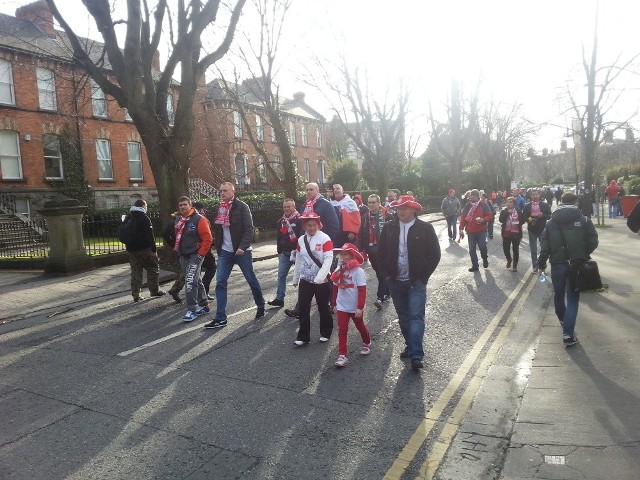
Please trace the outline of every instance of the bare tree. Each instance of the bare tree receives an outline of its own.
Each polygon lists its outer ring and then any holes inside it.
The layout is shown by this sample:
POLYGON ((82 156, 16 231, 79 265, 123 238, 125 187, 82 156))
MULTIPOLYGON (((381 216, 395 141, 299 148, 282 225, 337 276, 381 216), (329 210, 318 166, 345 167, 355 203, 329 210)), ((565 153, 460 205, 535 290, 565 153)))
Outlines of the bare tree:
MULTIPOLYGON (((613 88, 623 73, 628 73, 637 69, 636 62, 640 54, 635 54, 624 62, 619 55, 612 64, 598 67, 598 11, 596 6, 596 17, 594 31, 593 45, 590 57, 588 58, 583 44, 582 53, 582 65, 586 79, 586 103, 581 103, 577 100, 575 91, 567 84, 567 93, 574 116, 576 120, 573 124, 573 135, 580 141, 575 150, 580 152, 583 163, 583 168, 576 167, 578 176, 583 172, 586 187, 590 188, 594 183, 594 173, 597 161, 598 147, 602 142, 606 131, 613 131, 625 128, 631 117, 620 121, 607 120, 613 108, 625 92, 624 88, 619 89, 613 88)), ((581 179, 576 178, 576 183, 581 179)))
POLYGON ((68 35, 77 61, 83 66, 105 94, 112 96, 120 106, 127 109, 143 141, 159 194, 160 209, 166 219, 175 206, 176 198, 188 192, 188 179, 194 124, 193 107, 198 87, 204 78, 206 69, 222 58, 230 48, 239 18, 246 0, 237 0, 232 8, 220 0, 194 0, 177 2, 175 14, 171 15, 167 0, 159 0, 151 10, 147 0, 126 0, 126 19, 115 19, 109 0, 83 0, 83 4, 95 21, 104 41, 101 54, 97 56, 91 49, 92 45, 77 36, 58 10, 55 0, 46 0, 54 16, 68 35), (227 26, 223 27, 224 35, 217 47, 210 54, 204 51, 202 38, 209 27, 220 22, 221 8, 228 11, 227 26), (158 72, 153 66, 164 28, 168 28, 170 51, 164 70, 158 72), (179 93, 174 119, 170 119, 167 103, 172 85, 172 80, 179 68, 180 75, 179 93), (116 26, 125 24, 125 37, 122 47, 116 33, 116 26))
POLYGON ((449 162, 451 178, 456 191, 461 191, 462 179, 460 173, 462 172, 467 152, 471 144, 477 120, 478 96, 479 84, 470 99, 464 99, 464 92, 456 80, 452 80, 451 87, 451 95, 446 106, 446 121, 438 121, 433 112, 431 104, 429 104, 429 114, 432 127, 431 136, 431 141, 435 146, 438 152, 449 162))
POLYGON ((335 99, 328 98, 344 132, 363 157, 363 175, 368 182, 376 187, 380 195, 386 195, 389 185, 390 173, 400 167, 403 159, 405 125, 409 96, 408 91, 401 83, 394 93, 389 88, 379 101, 370 90, 366 72, 362 80, 358 69, 353 72, 349 69, 344 56, 338 69, 340 81, 336 82, 330 79, 328 71, 319 64, 318 68, 322 71, 327 88, 335 95, 335 99))
POLYGON ((293 0, 253 0, 254 7, 258 13, 260 25, 259 36, 245 34, 245 44, 239 47, 239 59, 249 72, 249 79, 241 83, 239 73, 234 72, 235 82, 224 81, 224 75, 220 71, 226 91, 239 111, 250 141, 255 149, 262 158, 268 174, 284 191, 287 197, 296 198, 298 186, 301 180, 298 174, 290 142, 284 124, 284 113, 280 102, 279 89, 275 82, 276 72, 276 59, 287 15, 293 0), (273 129, 275 141, 279 153, 278 158, 265 149, 264 143, 253 134, 247 113, 252 113, 263 116, 268 125, 273 129))

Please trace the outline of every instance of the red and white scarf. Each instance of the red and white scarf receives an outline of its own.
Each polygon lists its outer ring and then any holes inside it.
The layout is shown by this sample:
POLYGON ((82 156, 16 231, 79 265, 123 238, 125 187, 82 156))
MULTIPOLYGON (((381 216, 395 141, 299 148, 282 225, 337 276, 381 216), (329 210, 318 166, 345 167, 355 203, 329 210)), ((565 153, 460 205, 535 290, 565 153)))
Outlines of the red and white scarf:
POLYGON ((230 200, 221 202, 218 208, 217 214, 214 223, 225 226, 230 226, 230 209, 233 201, 235 197, 230 200))
POLYGON ((181 239, 186 222, 189 220, 189 217, 183 217, 181 216, 179 220, 176 222, 175 227, 175 232, 176 236, 174 248, 174 251, 179 252, 179 248, 181 239))
POLYGON ((304 212, 302 213, 307 213, 314 212, 314 205, 317 200, 319 197, 319 195, 313 198, 315 199, 309 200, 307 201, 305 205, 304 212))
POLYGON ((540 208, 540 202, 533 202, 532 200, 531 205, 531 216, 534 217, 538 217, 542 215, 540 208))
POLYGON ((280 231, 283 235, 288 233, 289 238, 292 243, 297 243, 298 238, 290 224, 290 220, 297 219, 300 215, 297 211, 288 216, 284 215, 281 219, 281 224, 280 231))
POLYGON ((517 211, 514 207, 514 209, 510 211, 510 215, 507 219, 506 231, 511 232, 515 233, 519 232, 519 216, 517 211))
POLYGON ((334 272, 330 276, 332 282, 339 288, 353 288, 356 286, 352 284, 346 284, 345 279, 345 273, 350 270, 358 267, 361 264, 355 259, 353 258, 345 262, 342 262, 334 272))
POLYGON ((480 202, 479 201, 475 203, 471 203, 471 206, 464 220, 468 223, 472 222, 474 219, 475 210, 476 210, 480 202))

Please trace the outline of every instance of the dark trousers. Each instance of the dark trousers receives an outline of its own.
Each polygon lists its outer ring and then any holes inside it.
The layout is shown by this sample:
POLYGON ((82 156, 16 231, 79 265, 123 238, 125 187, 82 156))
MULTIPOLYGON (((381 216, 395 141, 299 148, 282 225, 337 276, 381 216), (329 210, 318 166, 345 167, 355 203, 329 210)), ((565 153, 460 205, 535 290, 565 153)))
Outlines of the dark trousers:
POLYGON ((451 239, 455 239, 457 235, 457 225, 458 215, 454 215, 450 216, 447 216, 446 219, 447 223, 448 237, 451 239))
POLYGON ((210 286, 211 282, 214 277, 216 273, 216 264, 215 257, 211 251, 205 255, 202 265, 202 270, 205 272, 202 278, 206 293, 209 294, 210 286))
POLYGON ((377 252, 368 251, 368 257, 370 261, 372 267, 376 274, 378 282, 377 293, 376 298, 383 300, 386 295, 386 297, 390 296, 390 293, 386 278, 379 273, 378 263, 377 252))
POLYGON ((502 244, 505 257, 509 262, 513 259, 514 263, 518 263, 519 259, 519 247, 521 238, 514 238, 510 237, 508 238, 502 237, 503 242, 502 244), (511 255, 511 246, 513 249, 513 258, 511 255))
POLYGON ((308 282, 301 279, 299 282, 298 292, 299 316, 299 329, 297 339, 306 342, 310 342, 310 317, 311 303, 314 295, 320 316, 320 336, 330 338, 333 328, 333 320, 329 306, 330 294, 329 283, 317 284, 308 282))

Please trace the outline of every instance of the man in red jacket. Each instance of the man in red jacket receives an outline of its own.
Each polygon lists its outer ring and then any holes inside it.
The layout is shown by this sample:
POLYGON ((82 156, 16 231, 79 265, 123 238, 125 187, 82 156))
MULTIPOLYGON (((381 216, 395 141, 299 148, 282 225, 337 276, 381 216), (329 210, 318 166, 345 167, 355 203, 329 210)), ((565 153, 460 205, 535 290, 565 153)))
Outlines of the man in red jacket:
POLYGON ((479 248, 483 262, 483 267, 487 269, 489 265, 486 241, 487 224, 493 220, 494 216, 488 204, 480 199, 480 190, 474 189, 470 191, 469 200, 461 212, 459 227, 461 240, 464 236, 463 231, 467 231, 470 258, 473 265, 469 269, 470 273, 479 271, 479 264, 476 249, 479 248))

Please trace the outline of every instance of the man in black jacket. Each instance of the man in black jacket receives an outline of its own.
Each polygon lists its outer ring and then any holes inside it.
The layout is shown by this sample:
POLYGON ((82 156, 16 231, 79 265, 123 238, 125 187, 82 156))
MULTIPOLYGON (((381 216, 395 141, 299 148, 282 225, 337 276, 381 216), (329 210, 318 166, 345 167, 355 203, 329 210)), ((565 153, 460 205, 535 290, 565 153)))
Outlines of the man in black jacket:
POLYGON ((147 204, 143 199, 138 199, 130 209, 129 214, 135 226, 135 241, 131 243, 126 244, 126 249, 129 254, 130 265, 131 269, 131 291, 134 303, 144 299, 140 294, 143 278, 143 269, 147 271, 147 282, 151 297, 159 297, 166 293, 159 289, 159 262, 157 254, 155 238, 152 225, 150 219, 147 214, 147 204))
POLYGON ((378 245, 383 226, 388 219, 386 208, 382 206, 380 196, 373 194, 368 197, 368 212, 365 213, 362 218, 360 234, 358 235, 359 249, 367 253, 372 267, 376 274, 378 281, 377 293, 374 305, 378 310, 382 309, 383 303, 389 299, 390 294, 386 279, 382 274, 379 266, 378 245))
POLYGON ((527 202, 523 210, 523 215, 527 223, 529 244, 532 264, 532 273, 536 273, 538 269, 538 243, 546 226, 546 222, 551 218, 551 210, 550 205, 540 199, 540 192, 537 190, 531 190, 531 200, 527 202))
POLYGON ((216 278, 216 315, 214 320, 206 324, 204 328, 219 328, 227 325, 227 288, 228 280, 234 265, 238 265, 251 289, 257 309, 255 317, 257 319, 265 316, 265 302, 260 285, 254 273, 253 266, 251 243, 253 239, 253 225, 252 216, 248 205, 235 197, 235 186, 230 182, 225 182, 220 187, 221 202, 218 208, 213 227, 214 244, 218 255, 218 268, 216 278))
POLYGON ((382 274, 387 280, 406 346, 400 357, 411 359, 411 367, 415 372, 424 367, 422 361, 424 356, 423 341, 425 326, 426 288, 429 278, 439 263, 441 256, 439 241, 432 225, 417 218, 417 214, 423 209, 410 195, 403 195, 389 206, 397 210, 397 218, 385 224, 378 245, 378 261, 382 274))

